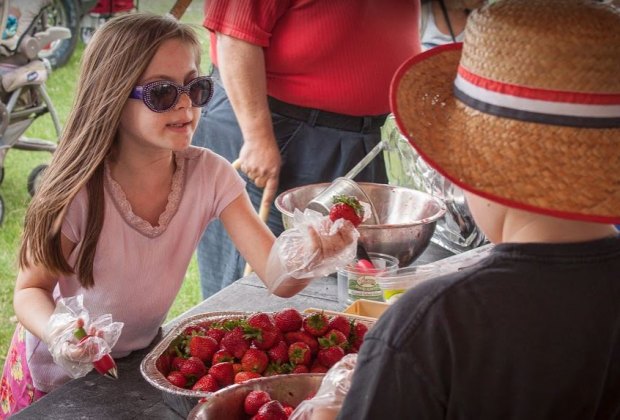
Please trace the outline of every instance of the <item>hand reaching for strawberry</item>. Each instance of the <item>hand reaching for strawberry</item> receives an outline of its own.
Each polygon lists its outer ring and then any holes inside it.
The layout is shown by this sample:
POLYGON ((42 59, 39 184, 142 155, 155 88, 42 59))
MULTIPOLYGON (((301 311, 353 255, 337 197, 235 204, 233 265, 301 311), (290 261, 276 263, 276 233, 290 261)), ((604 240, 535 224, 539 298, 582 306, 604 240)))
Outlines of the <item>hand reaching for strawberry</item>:
POLYGON ((340 222, 334 223, 331 228, 332 234, 322 235, 312 226, 308 226, 308 233, 310 240, 310 252, 316 256, 309 262, 309 267, 314 263, 319 263, 324 260, 331 258, 339 254, 349 245, 354 243, 357 239, 359 235, 355 229, 353 224, 346 220, 340 222))
MULTIPOLYGON (((333 221, 328 217, 311 210, 303 212, 296 210, 293 216, 293 228, 287 230, 278 237, 270 253, 267 271, 268 282, 270 291, 274 292, 286 280, 299 280, 317 278, 335 272, 355 258, 359 233, 351 222, 343 218, 333 221)), ((303 287, 290 286, 286 289, 300 291, 308 282, 296 282, 303 287)), ((291 295, 296 292, 286 294, 291 295)))

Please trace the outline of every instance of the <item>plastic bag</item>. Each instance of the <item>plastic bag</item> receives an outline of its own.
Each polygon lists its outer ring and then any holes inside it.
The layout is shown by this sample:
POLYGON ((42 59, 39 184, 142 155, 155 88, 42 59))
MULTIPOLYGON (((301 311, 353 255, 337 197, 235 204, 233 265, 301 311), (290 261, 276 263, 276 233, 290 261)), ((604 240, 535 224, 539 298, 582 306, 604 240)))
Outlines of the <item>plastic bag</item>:
POLYGON ((344 399, 350 388, 355 367, 357 360, 357 353, 352 353, 347 355, 329 369, 324 378, 319 389, 314 397, 308 400, 302 401, 293 412, 288 420, 303 420, 334 419, 338 414, 342 406, 344 399))
POLYGON ((269 256, 267 276, 273 279, 268 289, 272 292, 278 288, 287 278, 306 279, 320 277, 330 274, 345 266, 355 258, 359 233, 351 223, 340 218, 333 223, 328 217, 307 208, 303 213, 296 208, 293 215, 293 228, 284 231, 276 240, 269 256), (348 239, 352 239, 345 246, 344 242, 348 239))
POLYGON ((393 115, 389 115, 384 128, 384 134, 388 139, 388 146, 385 154, 387 171, 390 184, 410 188, 431 194, 441 199, 446 203, 447 211, 444 217, 437 222, 435 231, 431 241, 455 253, 459 253, 475 248, 488 242, 485 236, 477 226, 470 212, 462 189, 455 185, 432 168, 424 161, 397 128, 393 115))
POLYGON ((113 322, 110 314, 102 315, 90 321, 90 315, 83 305, 83 295, 73 297, 63 298, 58 301, 55 310, 47 324, 47 340, 48 348, 55 363, 63 367, 72 378, 78 378, 86 375, 93 367, 93 362, 98 360, 110 352, 120 336, 124 323, 120 322, 113 322), (78 339, 75 334, 79 320, 83 321, 84 329, 89 335, 83 339, 78 339))

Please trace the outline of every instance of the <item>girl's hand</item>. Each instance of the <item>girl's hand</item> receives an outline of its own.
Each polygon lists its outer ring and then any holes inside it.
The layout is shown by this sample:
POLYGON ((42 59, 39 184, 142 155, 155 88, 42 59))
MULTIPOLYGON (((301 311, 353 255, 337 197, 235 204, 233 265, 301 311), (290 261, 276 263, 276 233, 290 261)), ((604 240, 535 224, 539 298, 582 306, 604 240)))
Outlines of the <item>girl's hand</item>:
POLYGON ((303 212, 295 210, 293 218, 293 228, 287 230, 278 237, 271 250, 268 260, 265 282, 271 292, 282 297, 290 297, 305 287, 311 279, 319 278, 334 272, 350 263, 355 257, 357 249, 357 240, 360 235, 351 222, 340 218, 333 223, 329 217, 310 210, 303 212))
POLYGON ((108 355, 119 337, 123 326, 123 322, 112 322, 112 315, 103 315, 91 320, 88 312, 83 305, 82 295, 60 299, 57 303, 56 308, 47 324, 45 339, 46 343, 55 363, 62 367, 72 378, 78 378, 83 376, 93 369, 93 363, 108 355))
POLYGON ((309 253, 315 256, 308 265, 307 269, 311 269, 316 265, 324 260, 331 258, 339 254, 350 245, 355 243, 359 235, 352 223, 343 219, 341 219, 332 225, 333 226, 329 233, 321 235, 314 226, 308 226, 308 233, 310 241, 310 248, 309 253))

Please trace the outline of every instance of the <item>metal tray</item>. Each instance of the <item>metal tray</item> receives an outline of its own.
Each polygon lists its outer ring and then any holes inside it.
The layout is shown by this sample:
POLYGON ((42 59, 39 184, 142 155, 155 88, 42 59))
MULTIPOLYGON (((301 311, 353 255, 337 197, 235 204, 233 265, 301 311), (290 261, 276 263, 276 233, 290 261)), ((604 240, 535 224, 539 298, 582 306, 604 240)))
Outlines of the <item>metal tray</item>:
POLYGON ((188 389, 182 389, 171 384, 161 372, 157 369, 156 364, 157 359, 167 350, 173 340, 181 334, 187 327, 209 321, 216 321, 226 319, 243 318, 251 315, 251 312, 229 311, 231 312, 211 312, 199 314, 189 317, 181 322, 165 335, 161 341, 145 356, 140 365, 140 370, 142 375, 148 383, 163 392, 163 401, 174 410, 185 418, 194 406, 198 403, 200 399, 213 394, 213 393, 201 391, 195 391, 188 389))
MULTIPOLYGON (((156 367, 156 361, 168 348, 172 342, 188 327, 208 321, 217 321, 225 319, 246 318, 255 312, 229 311, 222 312, 210 312, 194 315, 182 321, 166 334, 160 342, 145 356, 140 365, 140 370, 142 375, 148 383, 163 392, 162 398, 165 403, 183 417, 187 417, 191 410, 199 403, 200 399, 214 395, 214 393, 180 388, 172 385, 156 367)), ((302 312, 306 313, 323 311, 326 315, 331 316, 338 314, 365 324, 371 328, 376 320, 345 313, 340 313, 313 308, 302 312)), ((232 385, 223 389, 235 386, 232 385)))

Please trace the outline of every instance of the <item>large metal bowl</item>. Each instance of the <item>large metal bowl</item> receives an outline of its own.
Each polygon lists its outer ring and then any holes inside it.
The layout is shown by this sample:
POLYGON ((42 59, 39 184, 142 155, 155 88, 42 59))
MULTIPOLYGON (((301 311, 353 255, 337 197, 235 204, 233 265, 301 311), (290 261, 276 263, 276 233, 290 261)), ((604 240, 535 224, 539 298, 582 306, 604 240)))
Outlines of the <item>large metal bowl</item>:
MULTIPOLYGON (((391 255, 398 258, 400 267, 408 266, 426 249, 434 232, 437 220, 443 216, 446 210, 445 202, 426 193, 408 188, 372 183, 358 183, 372 201, 377 212, 378 225, 363 224, 358 227, 360 234, 360 240, 368 252, 373 252, 391 255)), ((281 193, 275 200, 275 206, 282 213, 283 221, 285 228, 291 228, 293 213, 296 208, 303 211, 310 201, 331 184, 321 183, 294 188, 281 193)))
POLYGON ((254 379, 228 387, 214 393, 208 397, 206 402, 200 403, 194 407, 188 416, 188 420, 210 420, 227 419, 232 420, 249 418, 244 412, 244 399, 251 390, 260 390, 268 392, 272 398, 295 407, 302 401, 318 391, 325 374, 293 374, 291 375, 279 375, 254 379))

